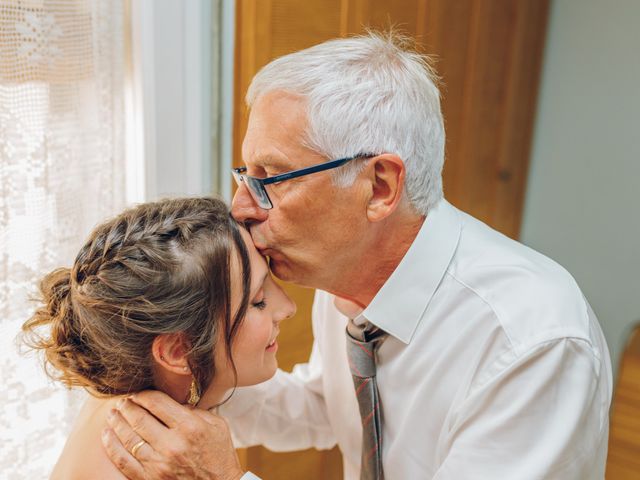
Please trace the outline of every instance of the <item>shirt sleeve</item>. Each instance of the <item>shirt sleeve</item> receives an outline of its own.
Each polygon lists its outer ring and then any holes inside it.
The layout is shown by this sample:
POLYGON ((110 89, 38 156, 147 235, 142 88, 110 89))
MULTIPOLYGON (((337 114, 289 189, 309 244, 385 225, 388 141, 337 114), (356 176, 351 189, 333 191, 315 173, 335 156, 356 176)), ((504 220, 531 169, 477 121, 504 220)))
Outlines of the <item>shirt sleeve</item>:
POLYGON ((263 445, 274 451, 283 451, 300 450, 309 448, 326 449, 332 448, 336 443, 329 421, 323 396, 321 359, 317 345, 314 341, 311 355, 308 363, 296 365, 291 373, 278 370, 273 378, 262 384, 251 387, 238 388, 228 403, 219 408, 219 413, 228 420, 236 447, 240 448, 256 445, 263 445))
POLYGON ((600 384, 609 380, 598 351, 583 339, 566 338, 537 345, 520 355, 511 353, 500 358, 472 389, 455 415, 451 418, 440 453, 441 462, 433 480, 453 480, 463 478, 555 479, 570 480, 603 479, 604 475, 603 466, 608 434, 608 420, 609 390, 600 384))

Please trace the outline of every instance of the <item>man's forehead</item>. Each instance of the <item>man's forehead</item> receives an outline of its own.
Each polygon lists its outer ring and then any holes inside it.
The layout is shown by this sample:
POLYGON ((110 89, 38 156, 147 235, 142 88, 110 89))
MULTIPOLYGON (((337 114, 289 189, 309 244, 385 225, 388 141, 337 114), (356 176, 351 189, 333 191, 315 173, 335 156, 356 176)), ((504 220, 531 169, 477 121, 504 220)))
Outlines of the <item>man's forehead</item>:
POLYGON ((308 154, 306 128, 306 108, 304 99, 298 95, 282 91, 271 91, 259 96, 250 110, 248 124, 242 146, 243 161, 248 166, 259 168, 291 169, 299 167, 298 162, 300 158, 308 154))
POLYGON ((293 108, 305 110, 307 105, 307 100, 304 95, 285 90, 269 90, 258 96, 255 100, 252 110, 263 108, 270 110, 281 108, 282 109, 289 110, 293 108))

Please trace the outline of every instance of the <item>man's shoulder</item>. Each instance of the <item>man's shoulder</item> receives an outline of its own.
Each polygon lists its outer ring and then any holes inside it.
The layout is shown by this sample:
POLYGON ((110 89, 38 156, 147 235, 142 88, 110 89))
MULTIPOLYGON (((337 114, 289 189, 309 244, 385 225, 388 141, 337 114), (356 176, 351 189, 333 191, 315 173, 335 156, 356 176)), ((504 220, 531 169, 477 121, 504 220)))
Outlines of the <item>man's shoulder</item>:
POLYGON ((552 259, 494 230, 470 216, 463 215, 463 231, 456 255, 447 272, 454 281, 482 300, 492 311, 507 335, 516 343, 529 343, 537 339, 571 337, 590 339, 589 306, 573 276, 564 268, 552 259))

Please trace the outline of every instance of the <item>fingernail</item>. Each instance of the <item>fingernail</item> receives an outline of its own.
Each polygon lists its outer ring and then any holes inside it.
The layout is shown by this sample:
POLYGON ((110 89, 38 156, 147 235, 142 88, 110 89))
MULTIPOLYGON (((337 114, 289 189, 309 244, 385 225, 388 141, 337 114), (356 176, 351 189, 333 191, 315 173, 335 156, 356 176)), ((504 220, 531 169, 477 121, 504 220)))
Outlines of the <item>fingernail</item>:
POLYGON ((106 439, 109 435, 109 430, 110 429, 106 428, 102 430, 102 434, 101 435, 103 439, 106 439))

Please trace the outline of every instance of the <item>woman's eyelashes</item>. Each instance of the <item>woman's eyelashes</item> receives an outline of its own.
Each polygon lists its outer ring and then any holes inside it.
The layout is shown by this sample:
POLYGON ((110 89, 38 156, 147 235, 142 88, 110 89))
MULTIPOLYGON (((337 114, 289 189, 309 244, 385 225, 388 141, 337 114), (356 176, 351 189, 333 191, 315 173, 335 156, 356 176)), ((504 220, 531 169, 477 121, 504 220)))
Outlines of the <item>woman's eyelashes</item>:
POLYGON ((261 288, 257 295, 256 295, 254 300, 251 302, 252 307, 262 310, 267 307, 266 306, 266 298, 263 287, 261 288))
POLYGON ((252 306, 260 310, 264 310, 266 307, 267 306, 265 298, 264 297, 261 301, 252 303, 252 306))

